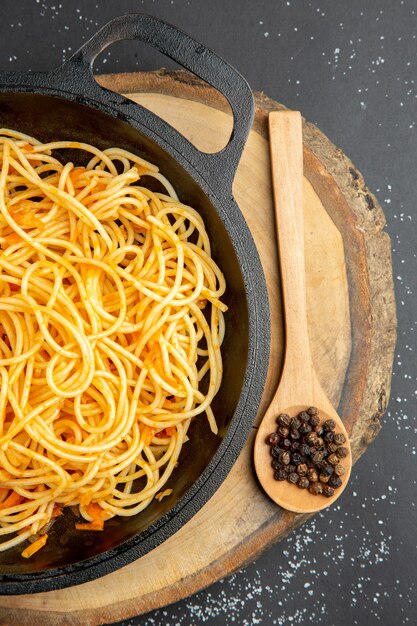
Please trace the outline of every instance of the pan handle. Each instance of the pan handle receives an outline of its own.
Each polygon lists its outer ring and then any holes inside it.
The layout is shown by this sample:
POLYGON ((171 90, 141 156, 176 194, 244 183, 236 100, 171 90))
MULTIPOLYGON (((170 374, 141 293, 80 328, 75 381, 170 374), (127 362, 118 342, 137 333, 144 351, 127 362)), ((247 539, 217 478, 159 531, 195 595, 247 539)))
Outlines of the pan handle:
POLYGON ((64 74, 68 78, 79 78, 81 73, 89 83, 86 87, 108 91, 98 85, 93 76, 92 67, 97 55, 114 42, 121 40, 138 40, 149 44, 211 85, 224 95, 230 104, 233 113, 234 127, 228 144, 219 152, 211 154, 201 152, 163 120, 142 107, 143 115, 141 120, 148 129, 159 135, 161 127, 165 129, 166 138, 174 138, 175 144, 180 146, 187 142, 186 152, 191 156, 190 161, 204 177, 208 176, 219 187, 230 193, 231 185, 253 120, 254 110, 254 102, 251 90, 245 79, 231 66, 206 47, 175 27, 155 17, 143 14, 127 14, 113 19, 104 26, 66 62, 55 71, 60 75, 64 74))

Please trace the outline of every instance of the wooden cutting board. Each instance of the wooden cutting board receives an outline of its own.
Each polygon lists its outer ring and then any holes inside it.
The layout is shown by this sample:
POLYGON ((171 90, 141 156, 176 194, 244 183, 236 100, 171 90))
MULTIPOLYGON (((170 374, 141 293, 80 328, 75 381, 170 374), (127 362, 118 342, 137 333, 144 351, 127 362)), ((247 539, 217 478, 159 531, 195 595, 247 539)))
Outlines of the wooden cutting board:
MULTIPOLYGON (((311 124, 304 122, 305 219, 307 291, 309 331, 313 357, 322 385, 343 418, 351 437, 353 457, 356 461, 377 435, 389 395, 396 325, 389 237, 383 230, 385 219, 377 200, 365 186, 363 178, 346 156, 311 124)), ((259 488, 254 477, 251 459, 253 433, 228 477, 216 494, 180 531, 152 552, 131 565, 98 580, 72 588, 32 595, 0 598, 0 624, 37 625, 62 624, 84 626, 111 622, 149 611, 187 596, 229 574, 246 563, 308 518, 283 511, 272 503, 259 488)), ((267 279, 271 306, 272 337, 269 373, 258 418, 262 415, 278 381, 282 362, 284 335, 272 202, 267 127, 267 111, 283 107, 262 94, 256 94, 257 109, 255 122, 234 182, 234 195, 249 225, 258 248, 267 279)), ((213 152, 224 146, 232 124, 227 102, 215 91, 185 72, 160 72, 99 77, 101 83, 141 103, 172 124, 202 150, 213 152)), ((349 485, 340 501, 340 505, 350 497, 349 485)))

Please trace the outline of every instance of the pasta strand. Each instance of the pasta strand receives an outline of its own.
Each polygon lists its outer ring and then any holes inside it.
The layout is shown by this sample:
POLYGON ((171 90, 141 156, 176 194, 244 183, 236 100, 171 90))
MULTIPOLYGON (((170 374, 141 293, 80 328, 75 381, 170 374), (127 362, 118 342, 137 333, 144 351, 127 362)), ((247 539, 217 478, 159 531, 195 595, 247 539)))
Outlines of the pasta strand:
POLYGON ((80 530, 101 530, 110 517, 138 515, 154 500, 169 496, 173 489, 163 489, 176 467, 192 419, 204 413, 212 432, 218 433, 211 405, 222 380, 221 344, 225 333, 224 314, 227 308, 221 299, 226 289, 224 276, 211 256, 210 241, 198 210, 181 203, 171 183, 159 171, 157 166, 123 149, 114 147, 103 151, 88 144, 72 141, 43 142, 12 129, 0 129, 0 524, 0 552, 29 540, 34 542, 21 553, 27 559, 46 543, 51 524, 64 507, 77 506, 86 523, 79 525, 80 530), (55 150, 80 151, 79 163, 62 163, 55 150), (163 191, 155 193, 141 183, 142 176, 152 177, 163 191))

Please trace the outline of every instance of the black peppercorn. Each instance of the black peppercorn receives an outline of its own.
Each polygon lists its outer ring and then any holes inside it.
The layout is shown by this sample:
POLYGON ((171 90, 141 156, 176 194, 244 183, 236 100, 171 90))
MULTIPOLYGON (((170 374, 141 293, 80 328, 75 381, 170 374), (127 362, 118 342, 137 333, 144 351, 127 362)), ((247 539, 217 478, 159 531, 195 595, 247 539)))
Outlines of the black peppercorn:
POLYGON ((332 497, 334 494, 334 489, 328 485, 325 485, 323 488, 323 495, 325 495, 327 497, 332 497))
POLYGON ((340 476, 344 474, 345 473, 345 469, 343 465, 339 463, 335 466, 334 471, 334 473, 338 476, 340 476))
POLYGON ((269 445, 274 446, 278 444, 280 438, 278 434, 276 432, 272 432, 274 433, 269 434, 266 439, 266 443, 269 445))
POLYGON ((310 484, 310 489, 309 487, 310 493, 312 493, 314 495, 318 495, 322 494, 323 490, 323 486, 322 484, 318 482, 315 482, 310 484))
POLYGON ((339 462, 339 457, 335 454, 331 454, 327 459, 328 463, 333 466, 336 466, 339 462))
POLYGON ((300 422, 308 422, 310 418, 310 416, 307 411, 303 411, 298 414, 298 418, 302 421, 300 422))
POLYGON ((334 443, 338 445, 338 446, 344 443, 345 443, 346 439, 345 435, 342 433, 338 433, 334 435, 334 443))
POLYGON ((300 454, 304 455, 302 456, 306 456, 310 455, 310 447, 309 445, 305 443, 301 443, 299 449, 300 454))
POLYGON ((292 429, 298 430, 301 424, 301 422, 299 418, 297 417, 293 417, 290 423, 291 430, 292 429))
POLYGON ((318 474, 315 468, 309 468, 307 472, 307 476, 310 482, 317 482, 318 480, 318 474))
POLYGON ((318 436, 321 436, 323 433, 323 429, 321 425, 319 424, 314 426, 314 432, 316 432, 318 436))
POLYGON ((308 469, 306 464, 304 463, 300 463, 297 467, 296 471, 299 476, 305 476, 307 473, 308 469))
POLYGON ((311 416, 316 416, 318 413, 318 409, 315 407, 312 406, 307 409, 307 413, 311 416))
POLYGON ((289 428, 286 426, 279 426, 278 428, 278 432, 281 437, 285 439, 286 438, 288 437, 289 433, 289 428))
POLYGON ((281 426, 286 426, 288 427, 290 423, 290 419, 289 415, 285 414, 281 414, 277 416, 276 422, 281 426))
POLYGON ((289 474, 288 475, 288 481, 293 484, 297 484, 299 479, 299 477, 297 473, 293 472, 289 474))
POLYGON ((271 462, 271 465, 273 469, 281 469, 283 466, 281 462, 280 462, 278 458, 273 458, 271 462))
POLYGON ((332 419, 327 419, 323 424, 323 429, 326 431, 333 431, 336 427, 336 422, 332 419))
POLYGON ((277 469, 277 470, 274 474, 274 476, 275 480, 282 481, 286 480, 287 478, 287 474, 285 470, 281 468, 282 469, 277 469))
POLYGON ((320 424, 320 419, 318 415, 312 415, 310 418, 310 423, 314 428, 319 426, 320 424))
POLYGON ((303 423, 300 427, 300 433, 304 434, 305 435, 311 432, 312 430, 312 429, 311 425, 307 423, 303 423))
POLYGON ((308 479, 304 476, 300 476, 299 480, 298 481, 298 487, 303 489, 307 489, 309 487, 309 483, 308 479))
POLYGON ((290 463, 291 464, 287 465, 285 469, 288 474, 292 473, 296 471, 296 466, 294 464, 290 463))
POLYGON ((322 473, 320 473, 319 476, 319 481, 322 483, 327 483, 329 480, 330 478, 331 477, 322 473))
POLYGON ((323 457, 324 455, 322 451, 317 451, 317 450, 313 452, 311 456, 312 459, 315 464, 319 464, 323 459, 323 457))
POLYGON ((333 473, 333 469, 332 465, 328 464, 329 463, 324 463, 321 468, 321 473, 327 476, 329 476, 333 473))
POLYGON ((290 438, 293 440, 298 440, 300 437, 300 433, 298 429, 292 429, 290 433, 290 438))
POLYGON ((291 446, 291 441, 287 438, 286 438, 282 440, 280 444, 282 448, 287 449, 289 449, 291 446))
POLYGON ((312 446, 316 443, 317 439, 317 434, 314 432, 309 432, 306 436, 306 442, 311 446, 312 446))
POLYGON ((292 456, 292 462, 296 465, 300 464, 302 461, 302 455, 298 452, 294 452, 292 456))
POLYGON ((272 447, 270 451, 271 455, 275 458, 279 458, 280 455, 282 451, 282 450, 279 445, 272 447))
POLYGON ((334 437, 334 433, 331 431, 326 431, 323 436, 323 440, 328 443, 334 442, 333 441, 334 437))
POLYGON ((329 485, 334 488, 338 488, 342 485, 342 481, 338 475, 333 474, 330 478, 328 482, 329 485))
POLYGON ((300 443, 299 441, 295 441, 293 442, 292 442, 291 446, 291 450, 294 451, 298 450, 300 445, 300 443))
POLYGON ((322 438, 321 437, 317 437, 316 444, 315 442, 315 447, 318 449, 322 449, 324 446, 324 442, 322 438))
MULTIPOLYGON (((335 453, 337 449, 337 445, 335 443, 331 442, 327 444, 327 450, 330 454, 335 453)), ((282 442, 281 445, 282 447, 282 442)))
POLYGON ((278 458, 283 465, 287 465, 290 463, 291 459, 290 453, 287 451, 281 451, 281 452, 278 458))
POLYGON ((338 448, 337 447, 336 453, 339 458, 345 458, 347 457, 349 453, 348 448, 342 446, 338 448))

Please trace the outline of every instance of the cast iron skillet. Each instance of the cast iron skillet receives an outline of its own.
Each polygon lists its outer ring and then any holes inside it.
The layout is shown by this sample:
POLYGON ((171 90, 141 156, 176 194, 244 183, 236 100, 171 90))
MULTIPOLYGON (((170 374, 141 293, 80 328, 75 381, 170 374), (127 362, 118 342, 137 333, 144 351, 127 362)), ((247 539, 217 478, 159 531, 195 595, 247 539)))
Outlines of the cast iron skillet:
POLYGON ((173 495, 153 504, 136 517, 109 520, 103 534, 74 531, 75 516, 69 511, 55 522, 45 548, 28 561, 20 557, 21 547, 0 554, 0 594, 16 594, 37 592, 78 584, 108 573, 142 556, 172 535, 201 508, 223 481, 244 444, 252 426, 263 388, 269 356, 269 312, 266 285, 257 251, 245 222, 232 196, 232 182, 253 118, 254 104, 249 85, 234 69, 205 47, 174 27, 153 17, 138 14, 121 16, 108 23, 64 65, 49 73, 24 73, 0 72, 0 126, 18 129, 44 141, 67 139, 89 142, 102 148, 119 146, 155 162, 174 185, 182 201, 196 207, 204 218, 213 246, 213 255, 225 274, 228 286, 226 301, 230 308, 226 318, 227 330, 223 348, 225 377, 213 406, 219 425, 219 437, 211 434, 204 416, 197 418, 191 426, 191 440, 184 447, 179 466, 167 485, 174 488, 173 495), (148 43, 218 89, 230 103, 234 119, 234 129, 228 145, 216 154, 203 154, 169 125, 152 113, 117 94, 101 88, 92 75, 92 65, 97 55, 109 45, 121 39, 135 39, 148 43))

